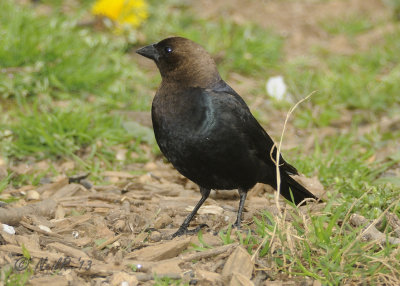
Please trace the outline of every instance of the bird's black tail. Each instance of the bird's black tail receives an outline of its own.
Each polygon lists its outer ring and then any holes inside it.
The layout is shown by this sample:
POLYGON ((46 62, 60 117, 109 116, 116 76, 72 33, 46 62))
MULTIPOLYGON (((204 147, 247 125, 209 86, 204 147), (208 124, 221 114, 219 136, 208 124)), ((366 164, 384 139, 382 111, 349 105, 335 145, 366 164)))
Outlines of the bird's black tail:
POLYGON ((305 199, 310 198, 312 198, 318 200, 318 197, 317 197, 309 191, 303 186, 295 180, 289 175, 285 173, 281 173, 282 180, 280 193, 284 197, 288 200, 293 202, 297 205, 305 199))

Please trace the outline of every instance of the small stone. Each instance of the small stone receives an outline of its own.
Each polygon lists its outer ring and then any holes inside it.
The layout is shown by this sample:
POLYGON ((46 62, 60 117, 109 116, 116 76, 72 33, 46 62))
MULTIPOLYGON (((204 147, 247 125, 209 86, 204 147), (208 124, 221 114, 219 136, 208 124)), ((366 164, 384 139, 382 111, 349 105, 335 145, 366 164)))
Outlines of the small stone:
POLYGON ((27 190, 26 196, 26 200, 29 201, 34 200, 38 200, 40 199, 40 195, 37 191, 33 190, 29 190, 28 192, 27 190))
POLYGON ((129 275, 128 273, 122 272, 116 272, 112 277, 110 283, 113 286, 119 286, 124 285, 135 286, 139 283, 137 279, 134 275, 129 275))
POLYGON ((68 180, 69 178, 69 183, 78 183, 82 180, 87 178, 90 174, 89 172, 83 172, 78 174, 77 174, 69 177, 68 180))
POLYGON ((114 248, 120 248, 121 245, 119 241, 116 241, 110 245, 114 248))
POLYGON ((162 235, 161 237, 161 233, 157 231, 153 231, 152 233, 151 231, 150 240, 154 242, 158 242, 161 241, 162 235))
POLYGON ((161 229, 166 227, 168 224, 172 223, 173 220, 172 219, 168 214, 164 213, 163 213, 156 219, 154 223, 154 227, 157 229, 161 229))
POLYGON ((114 225, 114 229, 120 231, 124 230, 124 229, 126 225, 126 224, 125 220, 117 220, 114 225))
POLYGON ((9 234, 13 235, 15 234, 15 230, 14 227, 11 226, 6 224, 2 224, 2 227, 3 231, 9 234))
POLYGON ((78 239, 79 237, 79 232, 74 230, 73 232, 72 230, 72 236, 74 239, 78 239))
MULTIPOLYGON (((199 209, 197 213, 200 214, 209 214, 218 215, 222 215, 224 210, 223 209, 222 207, 215 205, 206 205, 208 206, 203 206, 199 209)), ((190 207, 188 208, 184 209, 188 211, 194 210, 193 209, 194 207, 190 207)))
POLYGON ((52 232, 50 228, 44 225, 38 225, 38 227, 42 230, 46 232, 50 232, 48 233, 52 232))
POLYGON ((40 184, 44 185, 49 184, 53 182, 51 178, 49 177, 44 177, 40 179, 40 184))
POLYGON ((152 178, 150 174, 151 173, 147 173, 139 177, 138 181, 142 184, 145 184, 150 182, 154 180, 152 178))
POLYGON ((86 179, 82 179, 80 182, 80 184, 86 188, 86 189, 90 190, 93 186, 93 185, 90 181, 86 179))
POLYGON ((158 167, 156 163, 152 162, 149 162, 144 165, 144 169, 147 171, 153 171, 157 169, 158 169, 158 167))
POLYGON ((126 155, 128 151, 129 150, 124 149, 120 149, 118 150, 117 151, 116 156, 116 160, 121 161, 125 161, 126 159, 126 155))
POLYGON ((75 168, 75 164, 74 161, 69 161, 62 163, 60 167, 60 169, 64 172, 71 170, 73 170, 75 168))

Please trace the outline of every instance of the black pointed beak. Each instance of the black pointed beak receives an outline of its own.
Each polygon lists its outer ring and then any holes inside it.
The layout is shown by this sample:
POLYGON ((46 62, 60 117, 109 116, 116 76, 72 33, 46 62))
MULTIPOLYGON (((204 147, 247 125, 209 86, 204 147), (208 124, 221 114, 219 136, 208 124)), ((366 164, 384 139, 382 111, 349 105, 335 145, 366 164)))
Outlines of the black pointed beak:
POLYGON ((159 54, 156 48, 155 49, 155 44, 152 44, 139 49, 135 52, 138 54, 153 60, 156 61, 158 60, 159 56, 159 54))

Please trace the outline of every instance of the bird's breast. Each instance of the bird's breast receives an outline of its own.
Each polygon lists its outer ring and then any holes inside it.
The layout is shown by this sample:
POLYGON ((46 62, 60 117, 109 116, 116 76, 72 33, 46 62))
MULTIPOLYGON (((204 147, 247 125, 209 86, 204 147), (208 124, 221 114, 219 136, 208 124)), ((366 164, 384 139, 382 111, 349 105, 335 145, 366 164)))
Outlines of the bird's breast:
POLYGON ((255 184, 257 175, 255 171, 258 165, 253 151, 249 149, 245 136, 224 109, 217 111, 215 104, 210 97, 190 93, 185 96, 177 99, 177 96, 156 96, 153 101, 152 112, 153 127, 156 139, 161 151, 180 173, 195 182, 204 187, 218 189, 230 189, 240 187, 249 187, 255 184))
POLYGON ((206 136, 214 126, 214 121, 212 107, 203 96, 197 92, 189 92, 184 93, 170 94, 156 94, 152 107, 152 115, 153 125, 155 125, 155 132, 158 132, 160 136, 174 137, 178 137, 182 136, 186 137, 201 136, 206 136))

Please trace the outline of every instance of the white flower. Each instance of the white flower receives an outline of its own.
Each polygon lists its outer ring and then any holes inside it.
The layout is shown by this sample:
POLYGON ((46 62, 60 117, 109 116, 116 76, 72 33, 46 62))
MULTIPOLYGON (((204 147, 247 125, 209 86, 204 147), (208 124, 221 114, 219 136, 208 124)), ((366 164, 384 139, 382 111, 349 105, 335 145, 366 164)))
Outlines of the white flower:
POLYGON ((287 87, 282 76, 275 76, 269 78, 266 84, 266 89, 268 94, 278 100, 282 100, 286 98, 285 97, 287 91, 287 87))

